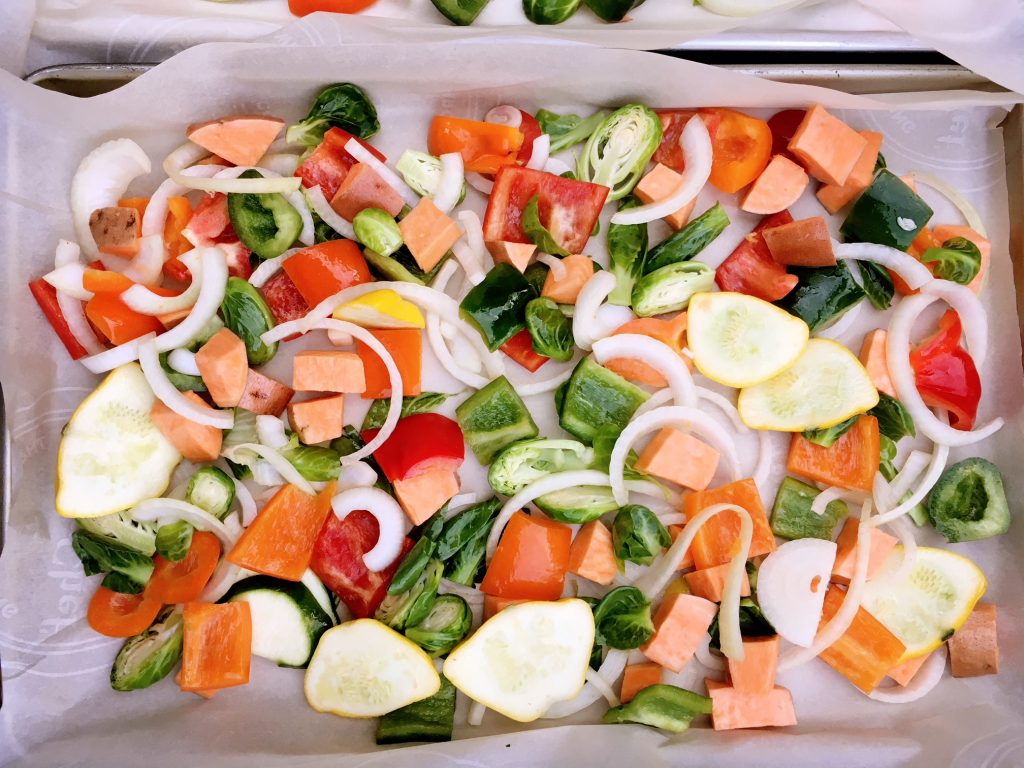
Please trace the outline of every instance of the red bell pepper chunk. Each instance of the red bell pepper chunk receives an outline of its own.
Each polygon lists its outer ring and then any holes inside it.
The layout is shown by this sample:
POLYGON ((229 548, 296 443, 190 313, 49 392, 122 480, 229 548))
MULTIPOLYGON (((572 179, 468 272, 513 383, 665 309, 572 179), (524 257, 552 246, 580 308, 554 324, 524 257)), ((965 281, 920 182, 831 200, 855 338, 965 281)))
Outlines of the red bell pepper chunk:
POLYGON ((771 152, 772 156, 781 154, 801 166, 802 162, 788 151, 788 144, 806 115, 806 110, 794 109, 780 111, 772 116, 767 122, 772 134, 772 148, 771 152))
POLYGON ((798 282, 798 277, 787 273, 785 266, 775 261, 761 233, 767 229, 790 223, 794 220, 787 210, 763 218, 751 233, 736 248, 717 270, 715 280, 721 290, 748 294, 770 302, 779 300, 791 292, 798 282))
POLYGON ((521 511, 514 514, 503 532, 494 556, 479 589, 486 594, 506 598, 532 600, 555 600, 561 597, 568 565, 572 534, 571 527, 549 520, 545 515, 530 516, 521 511))
POLYGON ((662 124, 663 132, 662 141, 652 158, 653 162, 663 164, 680 173, 685 169, 685 159, 679 143, 682 132, 686 125, 692 117, 699 115, 703 121, 713 143, 716 137, 718 127, 721 121, 721 115, 713 110, 703 109, 699 110, 687 109, 660 109, 656 111, 662 124))
MULTIPOLYGON (((382 446, 375 451, 373 455, 390 483, 405 480, 433 470, 455 471, 462 465, 465 455, 465 443, 462 430, 456 421, 435 413, 425 413, 408 416, 399 420, 395 429, 382 446)), ((362 433, 363 440, 368 442, 376 436, 380 429, 371 429, 362 433)))
MULTIPOLYGON (((192 213, 185 230, 196 244, 204 246, 218 245, 224 251, 230 276, 247 279, 251 276, 252 270, 250 260, 251 252, 240 240, 234 230, 229 218, 227 195, 220 193, 214 193, 203 198, 192 213)), ((191 282, 191 277, 188 268, 176 257, 165 262, 163 272, 167 277, 183 282, 191 282)))
POLYGON ((538 210, 541 223, 549 230, 557 243, 571 253, 578 254, 585 248, 610 191, 608 187, 561 177, 553 174, 514 165, 503 165, 496 174, 483 223, 485 240, 489 242, 505 241, 519 243, 531 242, 523 230, 521 223, 523 211, 533 197, 538 197, 538 210))
POLYGON ((518 364, 530 372, 534 372, 551 359, 536 352, 533 347, 532 338, 528 330, 524 329, 515 335, 510 340, 500 347, 501 351, 518 364))
POLYGON ((334 513, 328 515, 314 545, 310 566, 324 584, 336 594, 357 619, 371 617, 384 599, 388 587, 400 563, 413 544, 411 539, 405 538, 401 554, 383 571, 368 571, 362 556, 374 547, 379 536, 379 525, 375 517, 367 511, 353 511, 341 521, 334 513))
POLYGON ((910 361, 915 374, 916 386, 922 398, 929 406, 945 409, 949 412, 951 426, 967 431, 973 429, 982 392, 980 377, 972 357, 960 345, 962 327, 960 319, 955 311, 950 310, 940 319, 938 331, 910 353, 910 361))
POLYGON ((520 132, 524 135, 523 143, 516 157, 516 161, 525 165, 531 158, 533 151, 533 145, 535 141, 543 133, 539 123, 533 115, 521 109, 522 121, 519 127, 520 132))
POLYGON ((29 283, 29 289, 45 317, 73 360, 77 360, 87 355, 88 351, 75 339, 57 301, 56 289, 41 278, 29 283))
POLYGON ((348 141, 354 138, 382 162, 386 162, 387 158, 372 146, 339 128, 333 127, 326 132, 321 143, 298 168, 294 175, 301 178, 303 186, 310 188, 319 185, 328 202, 332 199, 349 171, 358 161, 344 149, 348 141))
POLYGON ((268 280, 261 289, 262 294, 277 324, 280 324, 305 317, 310 308, 295 284, 286 272, 280 271, 268 280))

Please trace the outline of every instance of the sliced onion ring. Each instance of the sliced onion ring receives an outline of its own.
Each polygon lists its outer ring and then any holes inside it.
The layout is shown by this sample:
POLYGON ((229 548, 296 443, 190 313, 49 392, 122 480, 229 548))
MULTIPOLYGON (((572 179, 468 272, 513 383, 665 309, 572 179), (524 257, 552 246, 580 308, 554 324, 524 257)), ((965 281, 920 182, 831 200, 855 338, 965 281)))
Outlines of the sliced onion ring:
POLYGON ((527 168, 535 170, 544 170, 548 161, 550 150, 550 136, 543 133, 534 140, 530 157, 526 164, 527 168))
POLYGON ((649 336, 638 334, 620 334, 606 337, 593 343, 593 355, 596 362, 603 364, 614 358, 631 358, 639 360, 657 370, 666 378, 676 404, 693 408, 697 406, 698 394, 692 375, 680 355, 665 343, 649 336))
MULTIPOLYGON (((578 695, 571 700, 558 702, 552 705, 542 717, 546 719, 557 719, 568 717, 589 707, 601 697, 600 691, 593 685, 588 683, 582 689, 578 695)), ((628 661, 629 653, 623 650, 611 649, 607 653, 597 673, 610 688, 622 675, 628 661)))
POLYGON ((131 309, 138 313, 153 316, 167 314, 187 309, 195 305, 200 293, 202 282, 202 262, 197 251, 193 250, 179 257, 189 270, 193 280, 183 292, 175 296, 162 296, 143 285, 133 285, 121 295, 121 300, 131 309))
POLYGON ((523 119, 523 112, 518 108, 511 105, 500 105, 491 108, 486 114, 484 118, 484 122, 501 125, 517 129, 521 127, 523 119))
POLYGON ((987 237, 986 229, 981 217, 975 207, 955 188, 930 173, 922 171, 912 171, 908 174, 917 182, 930 187, 949 199, 962 214, 968 226, 982 236, 987 237))
POLYGON ((238 462, 239 455, 249 451, 255 453, 286 481, 309 495, 315 495, 316 491, 312 484, 304 478, 292 464, 276 449, 261 443, 242 443, 232 446, 223 452, 222 456, 228 460, 238 462))
POLYGON ((437 189, 432 198, 434 205, 442 212, 447 214, 455 207, 461 195, 465 176, 464 162, 461 153, 446 153, 440 156, 442 167, 440 179, 437 189))
POLYGON ((930 656, 924 663, 907 686, 895 686, 884 688, 876 688, 865 695, 873 700, 885 703, 896 704, 910 703, 923 697, 936 687, 944 674, 946 663, 946 646, 942 645, 931 652, 930 656))
POLYGON ((207 511, 197 506, 181 500, 161 498, 143 501, 130 511, 130 516, 135 520, 141 522, 155 522, 159 521, 163 524, 168 522, 185 521, 197 529, 214 533, 227 551, 231 549, 237 539, 226 525, 207 511))
POLYGON ((375 487, 358 487, 345 490, 333 497, 332 506, 335 515, 342 520, 355 510, 366 510, 377 519, 379 526, 379 533, 377 541, 373 547, 363 555, 363 560, 368 570, 375 572, 384 570, 399 557, 408 527, 406 517, 398 503, 389 494, 375 487))
POLYGON ((869 261, 896 272, 907 284, 911 289, 916 290, 935 279, 929 269, 922 262, 905 252, 884 245, 872 243, 846 243, 838 246, 835 250, 837 259, 869 261))
POLYGON ((219 410, 195 402, 186 397, 171 383, 161 365, 152 334, 141 338, 137 346, 140 364, 144 375, 155 396, 169 408, 180 416, 196 423, 221 429, 230 429, 234 424, 233 411, 227 410, 219 410))
POLYGON ((174 370, 180 373, 192 376, 201 376, 201 373, 196 363, 195 354, 189 350, 184 348, 178 348, 170 352, 167 359, 168 365, 174 370))
POLYGON ((78 242, 90 260, 98 258, 99 252, 89 225, 89 220, 93 212, 100 208, 117 206, 118 200, 124 197, 130 183, 136 178, 151 173, 151 164, 149 158, 137 143, 126 137, 105 142, 97 147, 82 159, 72 179, 70 193, 72 218, 78 242))
POLYGON ((548 266, 552 276, 555 281, 560 281, 564 279, 567 273, 567 269, 564 264, 561 258, 550 254, 542 253, 537 257, 537 261, 548 266))
POLYGON ((598 328, 597 310, 616 286, 616 278, 610 271, 600 270, 588 279, 578 295, 572 324, 574 339, 578 347, 589 352, 596 340, 611 333, 614 329, 598 328))
POLYGON ((490 195, 493 190, 493 181, 488 179, 479 173, 475 172, 467 172, 465 175, 465 180, 467 184, 477 191, 485 195, 490 195))
POLYGON ((345 219, 332 208, 319 185, 309 188, 305 188, 303 191, 312 209, 324 223, 343 237, 357 242, 355 231, 351 223, 345 219))

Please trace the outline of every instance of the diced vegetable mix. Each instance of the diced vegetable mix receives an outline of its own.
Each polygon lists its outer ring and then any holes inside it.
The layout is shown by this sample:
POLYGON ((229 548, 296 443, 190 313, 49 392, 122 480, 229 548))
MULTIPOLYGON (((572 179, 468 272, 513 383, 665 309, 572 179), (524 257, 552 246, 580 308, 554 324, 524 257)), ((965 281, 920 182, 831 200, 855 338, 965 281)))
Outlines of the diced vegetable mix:
MULTIPOLYGON (((780 113, 767 122, 731 109, 653 111, 639 102, 585 116, 501 106, 484 116, 439 115, 394 166, 367 141, 382 130, 371 95, 349 82, 326 87, 286 140, 308 153, 291 179, 258 166, 284 124, 272 117, 232 116, 190 127, 187 135, 221 164, 254 166, 236 177, 217 176, 206 199, 171 204, 165 239, 167 289, 95 266, 81 270, 85 306, 54 272, 29 287, 71 357, 108 376, 65 426, 57 471, 57 510, 78 524, 70 539, 87 575, 103 575, 86 617, 96 632, 127 639, 111 668, 111 688, 126 692, 154 685, 181 663, 180 687, 205 696, 248 681, 251 655, 304 669, 310 706, 344 716, 380 715, 377 744, 451 739, 457 690, 516 720, 574 713, 617 684, 627 651, 641 650, 656 668, 602 719, 681 732, 703 714, 719 729, 793 725, 800 702, 776 684, 775 670, 818 655, 867 693, 911 650, 925 652, 965 625, 986 584, 974 563, 947 551, 921 547, 924 564, 896 567, 914 531, 895 522, 905 515, 957 544, 1006 533, 1013 517, 998 467, 979 456, 945 467, 946 446, 970 441, 982 396, 976 323, 990 243, 972 228, 935 226, 930 204, 881 159, 879 134, 859 133, 820 107, 780 113), (898 342, 908 294, 931 284, 954 307, 922 343, 898 342), (726 199, 690 220, 695 199, 680 198, 684 168, 763 216, 751 233, 735 232, 726 199), (705 681, 708 697, 661 682, 661 665, 678 672, 705 644, 728 661, 727 679, 705 681), (825 210, 842 213, 842 245, 832 243, 825 218, 793 221, 786 182, 814 177, 825 210), (756 431, 791 433, 785 478, 771 488, 769 466, 746 460, 756 431), (839 324, 866 301, 897 316, 887 333, 876 328, 858 359, 845 344, 857 340, 839 324), (777 649, 799 625, 814 629, 834 615, 848 621, 823 647, 777 649), (468 171, 494 176, 483 221, 466 208, 468 171), (701 259, 706 247, 731 235, 740 243, 716 269, 701 259), (428 353, 462 386, 422 381, 428 353), (175 465, 205 457, 183 486, 167 490, 175 465), (577 153, 571 174, 534 149, 544 135, 550 155, 577 153), (361 680, 346 691, 324 683, 342 668, 361 680), (322 348, 289 357, 289 341, 302 335, 322 348), (474 462, 486 468, 489 499, 472 484, 474 462), (530 682, 530 697, 506 690, 506 675, 530 682), (547 670, 532 643, 546 644, 559 666, 547 670), (552 405, 563 433, 540 434, 552 405), (94 354, 100 345, 85 318, 119 350, 94 354), (349 408, 372 399, 358 431, 349 408), (605 225, 608 269, 594 251, 605 225), (945 608, 933 599, 942 590, 959 597, 945 608), (655 243, 657 218, 674 231, 655 243)), ((137 219, 153 201, 142 197, 94 212, 93 244, 102 253, 141 254, 137 219), (113 238, 100 223, 124 219, 130 235, 113 238)), ((523 8, 535 23, 561 23, 582 3, 536 0, 523 8)), ((487 3, 434 1, 454 23, 470 24, 487 3)), ((601 19, 619 22, 640 2, 585 0, 601 19)), ((958 669, 991 670, 992 648, 979 663, 960 659, 958 669)), ((98 149, 112 163, 133 142, 98 149)), ((79 258, 62 243, 57 267, 79 258)))

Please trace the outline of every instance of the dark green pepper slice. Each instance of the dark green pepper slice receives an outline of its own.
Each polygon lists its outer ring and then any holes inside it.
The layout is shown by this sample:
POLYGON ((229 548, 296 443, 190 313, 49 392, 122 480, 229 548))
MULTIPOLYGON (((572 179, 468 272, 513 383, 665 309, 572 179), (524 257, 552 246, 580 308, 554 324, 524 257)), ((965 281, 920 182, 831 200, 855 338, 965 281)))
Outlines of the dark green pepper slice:
POLYGON ((478 329, 488 348, 493 352, 526 327, 525 314, 526 306, 536 295, 533 288, 520 271, 506 262, 491 269, 480 283, 470 290, 460 304, 460 310, 463 317, 478 329))
MULTIPOLYGON (((278 257, 294 244, 302 229, 302 220, 299 213, 283 195, 275 193, 265 194, 233 193, 227 195, 229 217, 234 230, 243 244, 263 260, 278 257)), ((241 179, 263 178, 257 171, 250 170, 239 175, 241 179)))

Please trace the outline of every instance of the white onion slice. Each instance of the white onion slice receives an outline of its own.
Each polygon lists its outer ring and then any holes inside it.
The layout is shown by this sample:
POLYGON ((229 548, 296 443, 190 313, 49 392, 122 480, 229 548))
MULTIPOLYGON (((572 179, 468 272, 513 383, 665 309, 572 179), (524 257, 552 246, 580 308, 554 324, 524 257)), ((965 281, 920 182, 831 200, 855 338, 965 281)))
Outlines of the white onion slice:
POLYGON ((124 275, 134 281, 146 285, 158 285, 161 279, 163 266, 166 259, 166 250, 162 234, 140 237, 138 253, 132 258, 129 266, 124 271, 124 275))
POLYGON ((837 552, 837 545, 834 541, 812 538, 804 538, 785 542, 767 556, 759 568, 757 586, 758 602, 765 616, 781 637, 798 647, 812 646, 821 618, 825 595, 828 588, 837 552))
POLYGON ((820 516, 824 514, 829 504, 834 501, 838 500, 858 504, 862 504, 864 500, 864 493, 849 490, 835 486, 830 486, 821 491, 814 499, 811 506, 811 511, 820 516))
POLYGON ((551 473, 529 484, 507 500, 496 517, 487 540, 487 562, 493 557, 504 529, 513 514, 538 498, 548 493, 586 485, 606 486, 610 484, 609 475, 595 470, 573 470, 569 471, 551 473))
POLYGON ((347 465, 341 469, 338 478, 339 486, 344 489, 352 487, 373 486, 378 480, 377 472, 364 461, 358 461, 347 465))
POLYGON ((483 281, 485 274, 472 248, 463 239, 455 242, 451 249, 455 259, 463 270, 467 278, 474 286, 483 281))
POLYGON ((877 688, 866 694, 870 699, 884 703, 897 704, 909 703, 918 700, 926 695, 937 686, 944 674, 946 663, 946 646, 942 645, 931 652, 930 656, 924 663, 907 686, 901 686, 897 685, 884 688, 877 688))
POLYGON ((226 558, 221 560, 199 598, 198 602, 213 603, 218 602, 234 584, 246 577, 256 574, 230 562, 226 558))
POLYGON ((257 288, 263 288, 268 281, 281 270, 285 261, 293 255, 305 249, 303 248, 293 248, 274 258, 266 260, 259 264, 252 273, 249 279, 249 283, 257 288))
POLYGON ((929 466, 932 456, 920 450, 913 450, 907 457, 901 469, 892 482, 890 486, 894 499, 900 499, 911 490, 914 483, 929 466))
POLYGON ((294 176, 282 177, 267 169, 255 169, 265 173, 263 178, 242 179, 236 178, 250 167, 233 167, 219 171, 211 178, 186 173, 185 165, 191 165, 210 153, 190 143, 187 143, 173 152, 164 160, 163 167, 168 176, 179 185, 191 190, 201 190, 207 192, 264 194, 298 192, 302 180, 294 176))
POLYGON ((85 314, 84 307, 81 301, 58 291, 56 297, 58 305, 70 332, 74 338, 86 351, 91 357, 104 353, 104 346, 97 337, 85 314))
POLYGON ((902 554, 900 565, 893 578, 896 583, 909 576, 917 560, 917 543, 913 528, 903 516, 890 521, 889 525, 893 533, 899 540, 902 546, 901 550, 902 554))
POLYGON ((159 498, 144 501, 132 508, 129 515, 138 522, 159 522, 163 524, 180 521, 187 522, 198 530, 214 533, 221 542, 225 551, 233 547, 237 538, 226 525, 214 516, 200 507, 181 500, 159 498))
POLYGON ((922 292, 942 299, 954 309, 960 317, 967 348, 980 371, 986 359, 988 343, 988 315, 979 297, 966 286, 944 279, 935 279, 923 288, 922 292))
POLYGON ((474 211, 468 210, 459 211, 458 219, 463 226, 468 244, 473 250, 477 257, 478 261, 482 266, 486 264, 489 253, 486 247, 482 224, 480 218, 474 211))
POLYGON ((686 514, 679 512, 665 512, 657 515, 661 523, 666 526, 675 525, 684 525, 686 521, 686 514))
POLYGON ((660 200, 633 208, 616 212, 610 220, 615 224, 641 224, 663 218, 675 212, 695 198, 707 182, 711 171, 713 149, 710 135, 701 117, 695 116, 688 121, 681 134, 679 142, 685 161, 685 168, 676 187, 671 194, 660 200))
POLYGON ((573 168, 567 163, 555 157, 549 157, 544 168, 545 172, 558 176, 560 176, 573 171, 573 168))
POLYGON ((193 250, 179 257, 192 275, 192 282, 181 294, 174 296, 162 296, 143 285, 133 285, 121 295, 122 301, 131 309, 141 314, 153 316, 177 312, 194 306, 199 296, 202 283, 202 262, 197 251, 193 250))
MULTIPOLYGON (((861 301, 844 312, 836 322, 816 332, 814 335, 819 338, 823 338, 835 340, 840 340, 856 323, 865 306, 865 302, 861 301)), ((854 265, 857 263, 851 260, 850 264, 854 265)))
POLYGON ((600 270, 587 280, 577 298, 572 324, 574 339, 577 346, 589 352, 596 340, 611 333, 614 329, 606 330, 598 327, 597 310, 616 286, 616 278, 610 271, 600 270))
POLYGON ((874 526, 888 523, 906 514, 920 503, 934 487, 945 468, 950 452, 949 445, 936 444, 931 460, 923 477, 912 495, 893 509, 880 514, 871 521, 874 526))
POLYGON ((54 268, 56 269, 71 264, 80 264, 81 250, 77 243, 64 239, 60 239, 55 249, 54 258, 54 268))
POLYGON ((398 503, 387 493, 374 487, 359 487, 344 490, 332 498, 332 508, 336 516, 342 520, 351 512, 357 510, 365 510, 375 517, 379 524, 379 537, 373 548, 363 555, 364 563, 369 570, 375 572, 383 570, 393 563, 400 554, 405 536, 408 529, 407 519, 398 503))
POLYGON ((432 197, 433 204, 442 212, 447 214, 455 207, 461 195, 465 176, 464 162, 461 153, 446 153, 440 156, 442 168, 438 186, 432 197))
POLYGON ((625 324, 637 318, 629 307, 607 303, 598 306, 595 316, 597 323, 597 333, 599 338, 604 338, 611 335, 625 324))
POLYGON ((886 361, 890 376, 899 397, 907 409, 920 432, 937 444, 956 447, 970 445, 985 439, 1003 426, 1005 419, 997 418, 971 431, 954 429, 934 416, 923 400, 916 386, 915 375, 910 362, 910 335, 914 322, 924 309, 939 298, 923 291, 922 293, 904 298, 896 308, 889 326, 886 341, 886 361))
POLYGON ((439 592, 443 594, 454 594, 464 598, 471 603, 482 603, 486 597, 481 592, 474 587, 464 585, 442 577, 439 587, 439 592))
POLYGON ((517 107, 510 105, 500 105, 492 108, 487 112, 484 118, 484 122, 506 126, 512 128, 518 129, 522 126, 523 115, 522 111, 517 107))
POLYGON ((738 433, 742 434, 746 434, 751 431, 742 421, 735 405, 727 398, 721 394, 705 387, 696 386, 695 389, 697 396, 700 400, 704 400, 716 406, 729 420, 738 433))
POLYGON ((770 476, 772 471, 773 446, 772 445, 772 432, 768 430, 758 430, 758 458, 752 476, 757 487, 763 496, 770 476))
POLYGON ((479 173, 475 172, 467 172, 465 175, 465 180, 467 184, 477 191, 483 194, 488 195, 492 194, 494 182, 488 179, 479 173))
POLYGON ((400 195, 406 204, 413 208, 419 203, 420 196, 413 190, 393 171, 376 157, 357 140, 353 138, 346 143, 344 148, 354 159, 368 166, 378 174, 384 182, 400 195))
POLYGON ((884 245, 872 243, 847 243, 838 246, 835 250, 837 259, 869 261, 896 272, 907 284, 912 289, 916 290, 935 279, 929 269, 922 262, 905 252, 884 245))
POLYGON ((639 360, 660 372, 667 380, 676 405, 693 408, 697 407, 698 395, 692 375, 681 356, 665 343, 649 336, 638 334, 619 334, 598 340, 592 345, 594 359, 602 365, 615 358, 630 358, 639 360))
POLYGON ((621 701, 612 688, 597 671, 588 666, 585 677, 586 681, 596 689, 600 695, 604 697, 609 707, 615 707, 620 706, 621 701))
POLYGON ((534 140, 530 157, 526 164, 527 168, 535 170, 543 170, 547 163, 550 151, 550 136, 546 134, 542 134, 534 140))
POLYGON ((704 639, 698 647, 694 655, 698 662, 707 669, 718 672, 724 672, 727 668, 727 661, 723 658, 715 655, 711 652, 710 645, 711 635, 706 633, 704 639))
MULTIPOLYGON (((168 178, 159 185, 150 198, 145 210, 141 224, 140 234, 144 236, 163 234, 169 209, 169 198, 186 194, 190 189, 179 184, 173 179, 168 178)), ((189 166, 180 172, 185 176, 209 178, 224 170, 224 166, 212 165, 189 166)))
POLYGON ((319 185, 303 189, 305 196, 313 210, 324 223, 344 238, 357 241, 355 231, 351 223, 345 219, 332 208, 319 185))
POLYGON ((201 374, 195 359, 195 354, 188 349, 178 348, 169 353, 167 360, 168 365, 174 370, 180 373, 192 376, 200 376, 201 374))
POLYGON ((241 522, 243 527, 248 527, 255 518, 258 512, 255 500, 247 486, 228 472, 235 487, 235 498, 239 501, 241 522))
POLYGON ((555 281, 560 281, 564 279, 567 273, 567 269, 564 264, 561 258, 550 254, 542 253, 537 256, 537 261, 549 267, 552 276, 555 281))
POLYGON ((756 15, 774 9, 792 0, 706 0, 701 0, 701 6, 706 10, 717 15, 736 17, 747 17, 756 15))
POLYGON ((467 714, 467 725, 474 727, 478 727, 482 724, 483 718, 488 708, 483 704, 471 699, 467 714))
POLYGON ((293 153, 274 153, 264 155, 259 161, 260 166, 268 169, 281 176, 293 176, 301 163, 301 156, 293 153))
POLYGON ((658 390, 651 394, 649 398, 637 408, 633 415, 633 420, 642 415, 668 404, 674 400, 672 391, 666 387, 658 390))
POLYGON ((440 328, 440 320, 438 314, 428 313, 426 319, 428 343, 442 367, 454 378, 475 389, 480 389, 488 384, 489 380, 478 373, 481 366, 477 366, 477 371, 473 371, 458 363, 447 345, 440 328))
POLYGON ((832 618, 818 634, 811 646, 805 649, 793 649, 781 656, 778 669, 782 671, 799 666, 815 658, 842 637, 854 620, 861 604, 864 585, 866 581, 869 561, 871 526, 869 519, 871 508, 871 501, 867 499, 862 506, 857 541, 854 571, 841 606, 832 618))
POLYGON ((72 179, 70 194, 72 218, 78 242, 88 257, 93 260, 100 255, 89 225, 89 219, 95 210, 106 207, 116 207, 119 199, 123 198, 130 183, 136 178, 151 173, 151 164, 149 158, 137 143, 129 139, 121 138, 103 143, 83 158, 72 179))
MULTIPOLYGON (((222 456, 237 463, 239 454, 243 454, 247 451, 251 451, 259 456, 278 473, 284 480, 310 495, 315 495, 316 491, 312 484, 304 478, 294 466, 276 449, 260 443, 242 443, 231 447, 222 452, 222 456)), ((281 483, 273 483, 278 486, 281 483)))
POLYGON ((160 363, 154 339, 151 334, 140 339, 137 347, 140 365, 147 381, 155 396, 169 408, 180 416, 196 423, 221 429, 230 429, 234 424, 233 410, 219 410, 194 402, 186 397, 171 383, 160 363))
POLYGON ((86 290, 83 284, 85 266, 78 261, 57 267, 43 276, 44 280, 53 287, 58 293, 62 293, 77 300, 87 301, 93 297, 93 292, 86 290))
POLYGON ((289 440, 286 434, 285 425, 282 419, 273 415, 256 415, 256 422, 257 436, 260 443, 276 450, 280 450, 288 444, 289 440))
POLYGON ((987 238, 986 228, 980 215, 974 206, 955 188, 930 173, 922 171, 910 171, 909 175, 917 182, 930 187, 946 197, 960 211, 969 227, 977 232, 982 236, 987 238))
MULTIPOLYGON (((265 488, 271 488, 271 494, 280 486, 286 483, 286 480, 275 467, 275 464, 264 459, 259 459, 251 465, 252 478, 255 483, 265 488)), ((309 493, 315 493, 316 489, 315 484, 309 483, 309 493)))
MULTIPOLYGON (((597 701, 602 695, 594 685, 586 684, 577 696, 570 700, 553 704, 542 717, 546 719, 558 719, 570 716, 587 708, 597 701)), ((609 687, 614 684, 623 673, 627 663, 629 654, 626 650, 611 649, 607 653, 597 673, 609 687)))
POLYGON ((628 495, 625 485, 624 471, 626 458, 634 443, 642 436, 656 429, 667 427, 683 428, 703 438, 714 447, 731 467, 734 480, 739 480, 741 472, 736 444, 730 435, 708 415, 695 408, 684 406, 665 406, 633 419, 622 432, 616 441, 610 458, 609 467, 610 484, 617 503, 622 506, 628 503, 628 495))
POLYGON ((162 163, 162 168, 171 176, 169 169, 173 169, 177 174, 185 169, 193 166, 201 160, 205 158, 211 157, 211 152, 190 141, 187 141, 166 156, 162 163))

